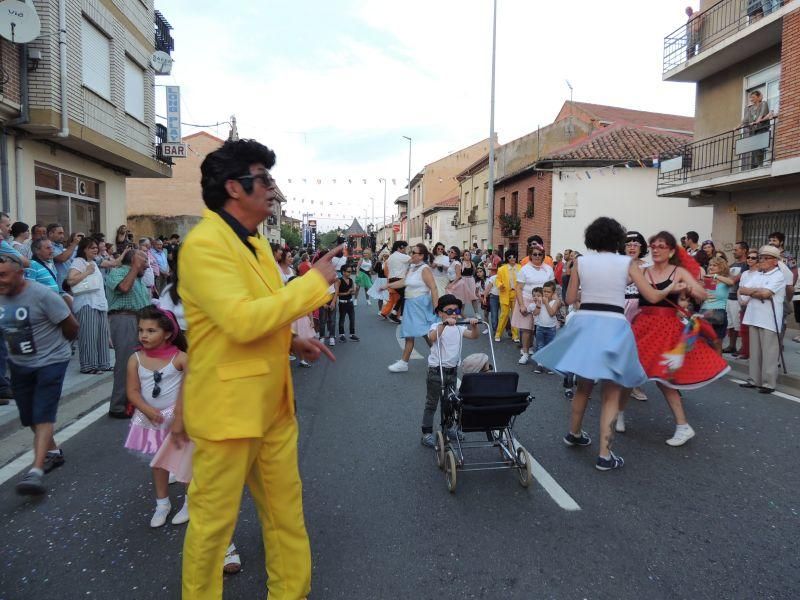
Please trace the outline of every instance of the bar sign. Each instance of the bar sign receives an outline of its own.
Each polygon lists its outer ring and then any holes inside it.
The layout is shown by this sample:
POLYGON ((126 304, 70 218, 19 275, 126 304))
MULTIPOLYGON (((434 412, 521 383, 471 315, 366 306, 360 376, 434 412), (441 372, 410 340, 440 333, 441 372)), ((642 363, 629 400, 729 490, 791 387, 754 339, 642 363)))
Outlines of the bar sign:
POLYGON ((172 143, 181 143, 181 126, 180 103, 180 90, 179 86, 166 86, 167 122, 167 142, 172 143))

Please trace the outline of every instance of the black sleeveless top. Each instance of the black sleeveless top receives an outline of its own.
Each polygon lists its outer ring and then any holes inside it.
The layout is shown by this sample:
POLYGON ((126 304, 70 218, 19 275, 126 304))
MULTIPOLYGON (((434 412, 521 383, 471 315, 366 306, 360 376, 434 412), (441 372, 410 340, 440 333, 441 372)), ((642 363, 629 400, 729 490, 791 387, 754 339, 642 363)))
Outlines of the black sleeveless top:
POLYGON ((471 267, 463 267, 463 264, 462 266, 462 270, 461 275, 464 277, 470 277, 474 276, 474 269, 471 267))
MULTIPOLYGON (((639 300, 639 306, 642 307, 650 306, 671 308, 675 308, 678 302, 681 293, 671 293, 664 299, 656 303, 650 303, 642 294, 639 300)), ((651 286, 658 290, 664 290, 672 283, 672 279, 678 267, 675 267, 667 279, 657 284, 653 282, 648 269, 647 273, 651 286)))
MULTIPOLYGON (((341 296, 345 294, 350 291, 353 287, 353 282, 352 277, 349 282, 342 278, 339 281, 339 295, 341 296)), ((350 297, 349 295, 344 297, 340 297, 340 301, 349 301, 350 297)))

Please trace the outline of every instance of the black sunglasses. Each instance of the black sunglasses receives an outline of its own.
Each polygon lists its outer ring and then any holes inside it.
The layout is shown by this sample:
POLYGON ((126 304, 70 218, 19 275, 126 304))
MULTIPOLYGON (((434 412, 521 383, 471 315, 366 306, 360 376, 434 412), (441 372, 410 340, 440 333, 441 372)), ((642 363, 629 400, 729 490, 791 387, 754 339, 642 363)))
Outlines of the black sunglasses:
POLYGON ((455 309, 443 309, 445 310, 441 311, 448 315, 460 315, 461 313, 461 309, 457 308, 455 309))
POLYGON ((267 187, 271 187, 275 184, 275 180, 271 176, 269 173, 260 173, 256 174, 251 174, 242 176, 235 178, 238 180, 250 179, 255 180, 259 180, 267 187))
POLYGON ((752 256, 747 256, 747 259, 750 260, 758 260, 758 256, 754 256, 756 255, 752 256))
POLYGON ((535 253, 531 253, 531 256, 534 257, 541 257, 544 255, 541 253, 533 252, 535 253))
POLYGON ((155 400, 160 395, 161 389, 159 385, 162 379, 162 373, 159 371, 154 371, 153 376, 155 384, 152 391, 152 396, 155 400))

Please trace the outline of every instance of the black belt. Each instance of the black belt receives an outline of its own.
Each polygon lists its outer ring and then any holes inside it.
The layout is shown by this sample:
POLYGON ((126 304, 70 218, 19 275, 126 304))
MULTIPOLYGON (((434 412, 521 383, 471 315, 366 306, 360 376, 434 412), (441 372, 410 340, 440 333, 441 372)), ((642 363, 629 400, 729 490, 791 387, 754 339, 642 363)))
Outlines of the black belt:
POLYGON ((612 312, 622 314, 624 314, 624 308, 614 305, 599 303, 581 303, 580 310, 588 310, 602 312, 612 312))
POLYGON ((625 294, 625 298, 626 300, 635 299, 640 299, 642 295, 638 294, 625 294))
MULTIPOLYGON (((441 367, 442 371, 446 373, 450 373, 457 372, 457 367, 441 367)), ((429 370, 432 371, 439 372, 440 367, 436 366, 436 367, 429 366, 429 370)))

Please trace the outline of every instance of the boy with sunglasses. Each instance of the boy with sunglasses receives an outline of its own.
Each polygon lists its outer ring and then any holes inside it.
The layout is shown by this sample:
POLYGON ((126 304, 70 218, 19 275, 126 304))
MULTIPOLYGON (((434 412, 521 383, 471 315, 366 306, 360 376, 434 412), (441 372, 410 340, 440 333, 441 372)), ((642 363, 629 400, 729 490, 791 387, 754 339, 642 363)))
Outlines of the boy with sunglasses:
POLYGON ((463 302, 452 294, 445 294, 439 298, 435 311, 442 321, 431 325, 428 335, 431 344, 426 381, 426 402, 422 422, 422 445, 435 448, 435 437, 433 433, 433 420, 440 397, 442 382, 439 369, 441 363, 445 389, 456 386, 457 370, 461 360, 462 338, 477 339, 480 334, 477 326, 478 320, 474 318, 468 319, 469 327, 455 324, 461 318, 463 302))

